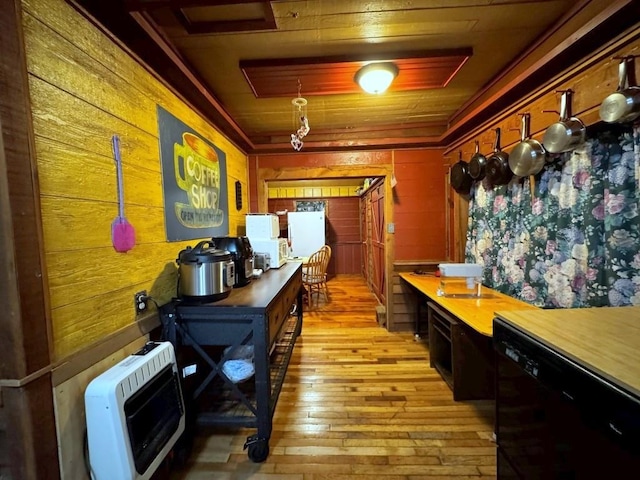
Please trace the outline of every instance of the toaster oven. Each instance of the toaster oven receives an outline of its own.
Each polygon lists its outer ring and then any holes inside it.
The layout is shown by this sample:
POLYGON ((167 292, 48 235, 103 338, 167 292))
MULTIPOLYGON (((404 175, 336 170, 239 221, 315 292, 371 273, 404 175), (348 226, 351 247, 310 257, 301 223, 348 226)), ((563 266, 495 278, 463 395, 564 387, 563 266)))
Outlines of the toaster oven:
POLYGON ((250 239, 254 254, 261 253, 269 254, 270 260, 270 268, 279 268, 286 263, 288 255, 288 246, 286 238, 277 238, 275 239, 250 239))

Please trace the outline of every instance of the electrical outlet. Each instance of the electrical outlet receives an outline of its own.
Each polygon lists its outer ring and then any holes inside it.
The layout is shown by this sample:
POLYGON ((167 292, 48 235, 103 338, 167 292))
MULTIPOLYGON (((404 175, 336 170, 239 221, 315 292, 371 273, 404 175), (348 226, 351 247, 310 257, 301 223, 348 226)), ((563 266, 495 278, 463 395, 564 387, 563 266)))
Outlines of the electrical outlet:
POLYGON ((138 315, 144 312, 148 309, 148 301, 146 289, 135 294, 134 298, 136 313, 138 315))

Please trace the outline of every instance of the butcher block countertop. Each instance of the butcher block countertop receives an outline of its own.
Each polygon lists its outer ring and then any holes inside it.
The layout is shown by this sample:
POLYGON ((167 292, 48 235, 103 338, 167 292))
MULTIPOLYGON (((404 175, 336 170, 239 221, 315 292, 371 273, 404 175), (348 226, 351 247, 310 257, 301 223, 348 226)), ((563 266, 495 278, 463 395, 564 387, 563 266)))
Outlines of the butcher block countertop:
POLYGON ((554 350, 626 390, 640 397, 640 306, 627 307, 608 307, 573 309, 510 311, 498 311, 497 316, 516 328, 554 350))
POLYGON ((483 335, 492 336, 494 313, 498 310, 540 310, 539 308, 483 286, 481 297, 477 298, 466 298, 438 296, 437 291, 440 282, 439 278, 432 275, 420 275, 412 273, 400 273, 400 277, 428 297, 435 303, 439 305, 483 335))

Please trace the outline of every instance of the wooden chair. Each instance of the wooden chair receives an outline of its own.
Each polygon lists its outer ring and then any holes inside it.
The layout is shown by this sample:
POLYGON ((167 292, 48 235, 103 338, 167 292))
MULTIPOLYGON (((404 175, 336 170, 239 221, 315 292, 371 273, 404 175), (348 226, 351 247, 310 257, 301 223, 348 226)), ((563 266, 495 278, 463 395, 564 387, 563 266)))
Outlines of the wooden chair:
POLYGON ((326 270, 330 254, 323 245, 321 249, 313 253, 303 267, 302 274, 302 281, 307 293, 308 306, 311 307, 312 299, 314 292, 318 297, 321 291, 324 295, 326 300, 328 300, 328 294, 326 284, 326 270))
POLYGON ((325 264, 323 269, 324 273, 324 283, 323 287, 325 292, 325 297, 326 297, 328 293, 327 284, 326 286, 327 277, 327 273, 329 262, 331 258, 332 250, 330 246, 325 244, 320 250, 324 250, 325 252, 325 264))

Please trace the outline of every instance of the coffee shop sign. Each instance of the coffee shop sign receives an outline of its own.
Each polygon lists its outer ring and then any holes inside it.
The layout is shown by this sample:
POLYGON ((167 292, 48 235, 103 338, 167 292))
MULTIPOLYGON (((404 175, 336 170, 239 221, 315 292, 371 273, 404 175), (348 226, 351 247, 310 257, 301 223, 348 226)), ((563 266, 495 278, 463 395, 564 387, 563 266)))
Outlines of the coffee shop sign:
POLYGON ((228 235, 228 217, 226 171, 226 155, 218 148, 163 108, 158 106, 159 137, 163 184, 165 224, 167 241, 175 241, 228 235))

